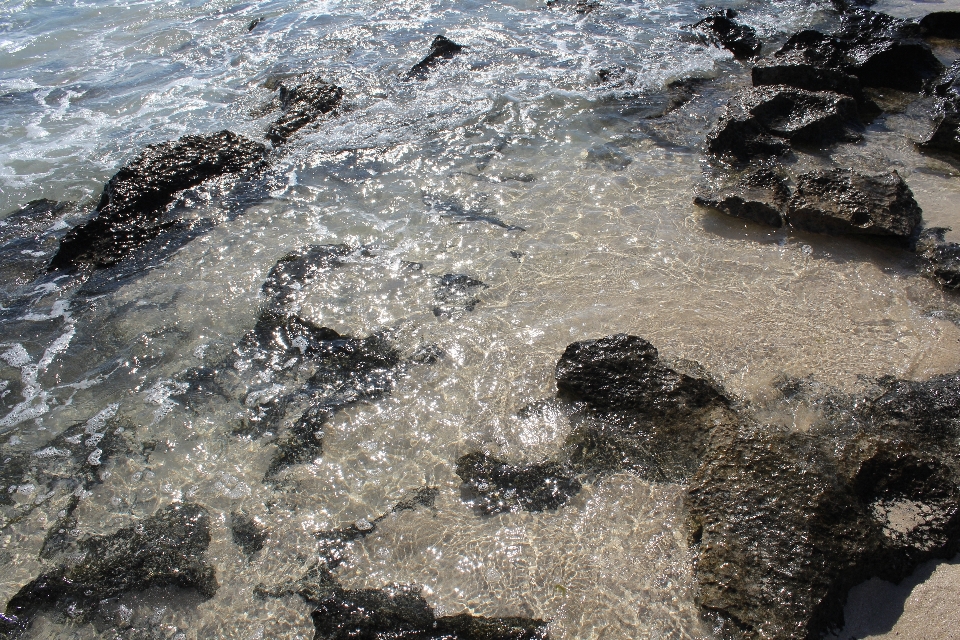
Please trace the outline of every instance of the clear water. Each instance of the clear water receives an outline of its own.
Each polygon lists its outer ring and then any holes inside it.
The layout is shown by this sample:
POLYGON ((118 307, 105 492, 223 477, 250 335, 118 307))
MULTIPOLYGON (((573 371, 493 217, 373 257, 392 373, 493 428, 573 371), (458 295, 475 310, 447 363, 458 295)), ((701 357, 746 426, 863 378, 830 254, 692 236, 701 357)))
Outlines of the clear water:
MULTIPOLYGON (((695 41, 680 29, 703 15, 697 2, 608 2, 587 16, 530 2, 0 2, 0 212, 41 197, 78 202, 65 221, 73 224, 92 209, 105 181, 147 144, 227 128, 259 140, 276 113, 264 108, 273 96, 263 83, 279 74, 315 71, 346 89, 346 109, 271 154, 269 190, 138 280, 83 296, 68 278, 31 293, 26 304, 3 309, 0 437, 6 448, 38 447, 64 428, 107 411, 136 422, 138 439, 159 442, 151 456, 121 457, 102 465, 102 481, 76 511, 82 534, 109 533, 177 499, 201 502, 215 516, 210 555, 222 587, 215 598, 198 604, 182 593, 150 593, 137 602, 174 638, 310 638, 309 607, 296 597, 255 600, 253 588, 299 576, 317 546, 312 533, 384 514, 407 489, 428 483, 441 489, 435 510, 394 515, 354 548, 338 575, 351 588, 412 582, 442 614, 529 615, 550 619, 554 638, 710 637, 695 608, 680 485, 653 484, 625 474, 603 478, 557 512, 478 517, 460 501, 455 459, 478 448, 511 460, 543 460, 556 453, 571 427, 561 410, 520 415, 524 406, 555 396, 554 365, 567 343, 624 331, 648 338, 667 358, 697 360, 732 392, 768 411, 769 419, 805 428, 809 416, 775 409, 769 384, 777 375, 807 376, 844 389, 885 373, 915 379, 960 369, 960 304, 920 277, 904 253, 863 243, 763 229, 699 210, 691 202, 705 163, 699 145, 730 92, 748 82, 748 71, 726 52, 695 41), (291 391, 295 381, 238 372, 226 398, 191 408, 177 401, 177 375, 194 365, 223 366, 224 357, 256 321, 261 283, 276 260, 294 248, 329 242, 372 247, 375 254, 317 280, 304 292, 300 314, 345 333, 362 336, 386 328, 407 356, 424 344, 438 344, 447 356, 436 365, 409 368, 390 396, 342 411, 327 428, 323 456, 285 471, 280 484, 262 482, 275 447, 269 440, 233 436, 249 393, 291 391), (462 272, 487 283, 476 309, 451 319, 434 316, 431 277, 462 272), (440 32, 470 49, 420 83, 400 80, 440 32), (241 508, 268 526, 266 549, 248 561, 231 540, 228 513, 241 508), (662 118, 653 118, 668 82, 702 77, 695 100, 662 118), (452 200, 524 229, 509 230, 479 221, 457 224, 429 202, 452 200), (600 68, 624 70, 614 83, 599 83, 600 68), (425 265, 420 276, 403 271, 404 260, 425 265)), ((929 223, 960 228, 960 184, 954 167, 916 153, 912 143, 931 126, 922 100, 872 123, 865 142, 798 159, 799 166, 896 167, 911 185, 929 223)), ((43 570, 38 552, 64 498, 58 494, 0 531, 0 603, 43 570)), ((832 19, 816 2, 735 2, 742 19, 770 43, 832 19)), ((98 637, 96 629, 51 619, 37 622, 31 637, 98 637)), ((198 190, 189 206, 205 217, 225 207, 223 197, 198 190)), ((955 6, 901 2, 877 7, 908 17, 955 6)), ((958 53, 942 44, 944 60, 958 53)))

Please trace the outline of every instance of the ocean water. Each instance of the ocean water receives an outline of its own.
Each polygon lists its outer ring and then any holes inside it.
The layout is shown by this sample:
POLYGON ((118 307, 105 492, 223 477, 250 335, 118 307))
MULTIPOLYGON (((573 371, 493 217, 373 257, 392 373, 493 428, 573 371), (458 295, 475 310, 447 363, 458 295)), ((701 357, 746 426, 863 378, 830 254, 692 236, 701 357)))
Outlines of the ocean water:
MULTIPOLYGON (((731 92, 749 83, 749 68, 682 28, 705 15, 698 1, 605 1, 590 14, 537 1, 53 2, 0 0, 0 216, 40 197, 73 202, 58 225, 72 225, 90 215, 106 180, 149 144, 226 129, 260 140, 273 119, 271 80, 311 71, 345 88, 344 107, 271 152, 266 180, 255 190, 196 189, 181 204, 187 214, 217 221, 209 231, 139 273, 104 273, 85 283, 65 277, 22 288, 0 308, 0 439, 5 453, 34 450, 75 422, 122 416, 152 451, 108 460, 75 512, 81 536, 113 532, 175 501, 199 501, 214 518, 209 556, 222 586, 209 601, 170 589, 147 593, 129 604, 165 638, 311 638, 310 607, 297 596, 257 599, 253 589, 301 576, 316 551, 315 533, 386 514, 409 489, 427 484, 440 489, 435 508, 393 514, 351 549, 336 575, 350 588, 415 583, 439 615, 534 616, 549 620, 552 638, 706 638, 713 633, 696 608, 680 484, 653 483, 625 473, 599 478, 558 511, 477 516, 461 499, 455 460, 477 449, 517 463, 554 457, 573 426, 555 403, 554 367, 566 344, 616 333, 640 334, 670 359, 695 361, 768 420, 804 429, 811 417, 773 403, 772 382, 780 376, 808 377, 845 391, 882 374, 917 379, 960 369, 960 303, 918 274, 908 255, 886 247, 758 227, 697 209, 691 199, 705 167, 701 143, 731 92), (405 356, 434 344, 445 354, 439 363, 405 368, 391 394, 341 411, 324 429, 324 454, 265 482, 275 440, 235 434, 256 399, 293 393, 302 381, 228 356, 256 321, 266 272, 291 250, 336 242, 369 249, 311 283, 298 300, 301 315, 343 333, 362 336, 385 331, 405 356), (465 274, 485 282, 474 309, 436 315, 433 286, 443 274, 465 274), (214 401, 186 402, 182 375, 192 367, 229 368, 231 384, 214 401), (401 78, 442 33, 468 49, 418 83, 401 78), (243 510, 266 526, 265 549, 248 559, 231 540, 230 513, 243 510), (691 80, 693 99, 668 113, 671 83, 691 80), (450 218, 459 209, 481 219, 450 218)), ((930 130, 929 103, 891 95, 889 112, 869 126, 864 142, 796 159, 798 167, 846 166, 899 171, 914 191, 928 225, 960 227, 960 183, 956 167, 917 153, 912 142, 930 130)), ((0 521, 0 602, 5 602, 47 565, 37 556, 68 495, 41 496, 23 484, 0 521)), ((835 24, 828 5, 796 0, 730 3, 772 50, 796 30, 835 24)), ((33 624, 31 638, 114 637, 51 614, 33 624)), ((959 6, 897 0, 875 7, 905 18, 959 6)), ((948 61, 958 52, 941 43, 936 52, 948 61)))

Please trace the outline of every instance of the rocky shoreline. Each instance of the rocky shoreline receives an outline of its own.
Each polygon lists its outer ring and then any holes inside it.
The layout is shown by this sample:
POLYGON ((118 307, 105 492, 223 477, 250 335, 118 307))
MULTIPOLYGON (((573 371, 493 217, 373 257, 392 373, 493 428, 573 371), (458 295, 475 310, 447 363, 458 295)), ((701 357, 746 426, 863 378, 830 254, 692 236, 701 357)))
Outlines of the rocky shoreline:
MULTIPOLYGON (((843 607, 851 588, 873 577, 896 582, 930 559, 953 557, 960 543, 960 372, 920 382, 888 377, 869 381, 869 393, 857 396, 784 378, 773 392, 779 403, 803 402, 821 408, 811 427, 800 431, 773 426, 695 363, 670 363, 642 336, 618 334, 570 343, 555 365, 556 401, 576 424, 554 458, 517 464, 478 449, 449 462, 461 481, 459 500, 478 517, 563 510, 584 488, 625 471, 653 483, 682 483, 699 608, 719 637, 812 639, 843 626, 843 607)), ((731 97, 703 142, 707 160, 695 204, 757 225, 878 242, 915 259, 918 272, 949 292, 960 287, 960 245, 946 240, 947 229, 926 226, 914 194, 899 172, 866 173, 859 166, 798 172, 792 158, 865 139, 868 123, 884 111, 871 92, 880 88, 933 97, 930 137, 915 142, 921 151, 960 160, 960 60, 947 67, 937 59, 925 38, 958 39, 958 14, 940 11, 914 23, 846 4, 837 8, 840 27, 833 34, 801 30, 768 57, 757 34, 728 10, 714 12, 690 27, 695 36, 728 49, 751 70, 752 85, 731 97)), ((323 456, 326 431, 339 413, 391 395, 401 377, 448 357, 437 344, 407 345, 389 331, 362 336, 319 325, 302 312, 305 291, 334 272, 380 264, 376 247, 339 244, 298 247, 277 261, 264 280, 255 324, 209 366, 177 373, 178 397, 193 412, 227 398, 243 403, 230 435, 273 448, 262 482, 282 487, 291 469, 323 456)), ((175 501, 136 523, 105 535, 75 536, 78 497, 102 481, 98 468, 111 458, 149 456, 153 443, 115 409, 65 430, 34 451, 3 451, 4 529, 41 504, 16 505, 10 495, 27 484, 52 498, 58 513, 40 553, 45 569, 5 603, 0 633, 19 638, 44 614, 138 638, 122 598, 150 589, 177 588, 205 601, 218 593, 217 568, 207 561, 212 513, 200 503, 175 501)), ((39 200, 6 217, 0 227, 4 308, 15 308, 51 279, 69 278, 79 290, 98 273, 143 272, 144 259, 160 260, 221 222, 182 216, 177 201, 190 189, 256 190, 275 155, 300 131, 339 116, 345 92, 313 72, 276 83, 278 118, 263 135, 267 145, 226 131, 150 146, 109 180, 91 218, 69 230, 51 227, 72 205, 39 200)), ((255 595, 261 600, 296 596, 310 608, 316 638, 546 639, 549 621, 526 615, 438 615, 415 585, 386 585, 378 589, 347 589, 336 575, 347 548, 371 534, 383 520, 434 508, 438 488, 419 486, 378 518, 316 533, 317 550, 302 577, 260 584, 255 595)), ((407 262, 390 275, 394 289, 415 291, 425 311, 441 321, 458 322, 484 303, 488 285, 470 273, 428 273, 421 263, 407 262)), ((250 559, 271 536, 270 527, 241 511, 228 514, 233 543, 250 559)), ((411 67, 403 81, 419 81, 469 48, 437 35, 426 57, 411 67)), ((525 230, 451 201, 425 199, 442 216, 489 223, 500 233, 525 230)), ((692 97, 673 86, 677 95, 661 116, 692 97)), ((597 7, 578 2, 573 11, 586 14, 597 7)))

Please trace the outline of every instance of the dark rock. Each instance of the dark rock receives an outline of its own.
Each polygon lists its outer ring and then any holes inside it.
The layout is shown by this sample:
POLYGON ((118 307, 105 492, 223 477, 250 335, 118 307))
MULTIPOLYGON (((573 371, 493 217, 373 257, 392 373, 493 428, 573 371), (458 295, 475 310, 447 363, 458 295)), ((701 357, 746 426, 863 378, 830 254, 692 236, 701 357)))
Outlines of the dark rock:
POLYGON ((859 105, 866 105, 867 101, 863 93, 859 78, 840 69, 822 68, 801 60, 776 59, 759 63, 752 68, 752 80, 754 86, 775 85, 785 85, 811 91, 828 91, 853 97, 859 105))
POLYGON ((319 245, 292 252, 281 258, 269 272, 260 290, 268 298, 270 307, 284 306, 294 299, 303 286, 313 280, 326 270, 342 266, 344 258, 352 253, 354 249, 344 244, 337 245, 319 245))
POLYGON ((707 136, 707 149, 715 155, 730 155, 743 162, 755 156, 783 154, 788 148, 782 139, 788 140, 792 145, 822 147, 836 142, 860 140, 860 135, 854 132, 861 127, 856 102, 850 97, 828 92, 814 92, 782 86, 771 86, 746 90, 731 100, 713 131, 707 136))
POLYGON ((424 203, 441 218, 452 219, 455 224, 460 224, 468 222, 484 222, 504 229, 508 231, 526 231, 522 227, 510 225, 491 215, 492 211, 487 209, 479 210, 467 209, 460 203, 454 199, 441 199, 430 196, 424 196, 424 203))
POLYGON ((921 31, 924 37, 931 37, 947 39, 960 39, 960 12, 952 11, 943 11, 941 12, 933 12, 923 17, 919 23, 921 31))
POLYGON ((262 549, 267 538, 265 527, 255 519, 241 511, 231 513, 231 529, 233 541, 243 552, 246 556, 250 557, 258 552, 262 549))
POLYGON ((875 176, 866 176, 842 169, 827 171, 816 171, 797 176, 795 194, 790 202, 788 218, 791 226, 817 233, 860 234, 909 238, 921 221, 922 213, 909 188, 897 172, 875 176))
POLYGON ((333 330, 316 324, 299 316, 269 309, 265 309, 260 315, 250 338, 262 349, 305 355, 313 355, 328 350, 330 343, 341 339, 340 334, 333 330))
POLYGON ((623 411, 656 418, 671 418, 689 415, 695 411, 714 406, 725 406, 730 402, 721 390, 708 380, 680 373, 660 362, 658 350, 644 339, 634 336, 620 334, 609 337, 573 343, 567 347, 556 367, 557 388, 562 392, 585 401, 597 409, 608 411, 623 411))
POLYGON ((859 406, 858 413, 862 420, 871 427, 872 433, 890 434, 917 444, 926 450, 951 452, 957 445, 957 440, 960 436, 960 372, 935 377, 925 381, 911 381, 888 378, 880 379, 880 394, 859 406))
POLYGON ((276 145, 285 141, 294 133, 309 123, 330 112, 340 104, 344 93, 342 88, 326 82, 318 77, 310 77, 293 86, 281 84, 279 88, 279 99, 282 115, 269 129, 265 137, 276 145))
POLYGON ((438 35, 433 40, 429 54, 422 60, 411 68, 406 75, 406 79, 412 79, 421 80, 425 79, 430 70, 446 60, 450 60, 464 49, 463 46, 455 43, 444 36, 438 35))
POLYGON ((549 9, 558 8, 570 9, 579 14, 584 15, 588 14, 601 7, 601 2, 598 0, 576 0, 576 2, 571 2, 568 0, 547 0, 546 5, 549 9))
POLYGON ((728 215, 779 228, 783 225, 783 214, 790 197, 790 191, 782 177, 773 171, 766 169, 759 169, 743 175, 734 186, 715 192, 705 192, 695 196, 695 203, 701 206, 712 208, 728 215))
POLYGON ((328 640, 408 638, 412 640, 543 640, 547 638, 546 623, 540 620, 525 618, 488 618, 466 614, 437 618, 416 587, 399 586, 389 589, 346 590, 339 587, 318 601, 312 616, 316 632, 313 640, 328 640))
POLYGON ((248 32, 252 32, 255 28, 257 26, 265 20, 262 16, 261 17, 257 17, 250 22, 248 26, 248 32))
POLYGON ((536 464, 510 465, 494 457, 476 452, 459 457, 456 463, 456 472, 463 482, 462 489, 464 500, 472 504, 478 512, 486 515, 523 510, 534 512, 558 509, 583 488, 571 470, 555 462, 536 464))
POLYGON ((941 286, 947 289, 960 289, 960 244, 944 241, 944 234, 949 230, 942 228, 932 228, 923 230, 918 241, 916 249, 918 254, 926 261, 920 272, 935 281, 941 286))
POLYGON ((465 311, 472 312, 480 301, 477 295, 482 289, 487 289, 487 284, 463 274, 446 274, 439 279, 435 294, 435 300, 440 304, 433 309, 435 317, 457 317, 465 311))
POLYGON ((138 157, 112 177, 105 187, 94 218, 70 231, 61 242, 59 250, 51 262, 51 269, 68 269, 88 265, 101 267, 113 265, 166 230, 181 224, 180 220, 164 220, 164 212, 174 201, 177 193, 216 177, 243 172, 259 164, 265 153, 264 146, 227 131, 212 134, 185 136, 178 141, 150 146, 138 157))
POLYGON ((929 138, 920 145, 923 150, 951 153, 960 156, 960 61, 957 61, 939 80, 935 87, 933 92, 936 99, 936 108, 934 129, 929 138))
POLYGON ((153 587, 172 585, 193 590, 205 599, 215 596, 218 586, 214 568, 206 563, 203 556, 210 542, 209 516, 204 508, 195 504, 172 504, 134 526, 121 529, 111 535, 91 537, 78 543, 82 554, 77 562, 60 565, 25 585, 7 604, 5 617, 0 623, 0 629, 12 635, 24 631, 39 612, 52 609, 63 612, 76 620, 88 620, 104 600, 153 587))
POLYGON ((731 10, 727 10, 708 17, 693 25, 693 29, 708 35, 734 54, 737 59, 746 59, 754 57, 759 54, 762 44, 753 28, 733 21, 737 14, 731 10))
POLYGON ((44 272, 51 253, 56 250, 59 233, 51 229, 57 221, 74 208, 75 204, 42 199, 32 201, 0 220, 0 291, 11 289, 31 283, 44 272))
POLYGON ((291 428, 284 432, 277 444, 277 450, 272 459, 265 476, 269 478, 274 476, 286 467, 309 462, 320 456, 323 451, 324 425, 333 417, 334 409, 328 406, 320 405, 306 410, 291 428))

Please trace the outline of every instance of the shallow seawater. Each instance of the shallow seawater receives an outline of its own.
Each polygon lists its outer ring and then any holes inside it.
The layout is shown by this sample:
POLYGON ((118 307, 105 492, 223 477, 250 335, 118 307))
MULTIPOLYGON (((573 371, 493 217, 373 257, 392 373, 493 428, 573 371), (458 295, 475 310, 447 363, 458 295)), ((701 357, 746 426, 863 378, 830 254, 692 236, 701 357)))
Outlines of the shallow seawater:
MULTIPOLYGON (((345 107, 272 153, 262 189, 194 190, 181 207, 220 223, 147 271, 119 280, 107 273, 81 285, 67 278, 47 282, 0 308, 0 436, 5 452, 34 450, 71 425, 100 416, 123 416, 150 450, 107 460, 74 514, 82 535, 110 533, 177 501, 200 502, 214 517, 209 555, 221 586, 210 601, 171 589, 147 591, 128 603, 164 637, 312 638, 311 608, 296 596, 258 599, 253 589, 302 576, 316 551, 315 532, 378 518, 415 486, 439 487, 435 508, 392 513, 369 536, 353 544, 337 575, 348 589, 415 583, 439 615, 532 616, 549 620, 552 638, 712 638, 696 607, 681 485, 654 483, 623 473, 599 478, 558 511, 477 516, 461 499, 455 459, 478 449, 514 462, 550 460, 573 427, 555 403, 554 366, 568 343, 618 333, 643 335, 669 360, 694 360, 743 401, 763 408, 765 418, 804 429, 805 417, 772 405, 772 382, 780 376, 807 377, 844 391, 884 374, 918 380, 960 369, 960 303, 920 276, 909 255, 888 246, 762 228, 698 209, 691 198, 706 169, 701 143, 731 91, 749 82, 749 69, 681 30, 703 14, 696 1, 605 2, 588 15, 535 2, 53 2, 1 0, 0 5, 0 209, 4 214, 40 197, 77 202, 64 221, 73 224, 91 212, 107 179, 148 144, 226 128, 258 140, 274 117, 268 79, 310 70, 345 88, 345 107), (384 333, 406 358, 432 344, 445 354, 436 363, 405 367, 388 395, 341 410, 325 428, 323 455, 264 480, 276 447, 272 436, 236 434, 256 400, 295 393, 303 378, 229 355, 256 322, 264 279, 277 260, 296 248, 340 243, 363 248, 299 292, 299 314, 344 335, 384 333), (469 49, 419 83, 400 78, 441 32, 469 49), (473 309, 437 313, 436 285, 446 273, 482 280, 473 309), (230 513, 243 510, 267 527, 264 550, 248 559, 231 540, 230 513), (223 369, 230 383, 219 396, 185 397, 184 374, 193 367, 223 369), (690 101, 667 113, 670 82, 699 78, 690 101), (603 83, 600 68, 617 72, 603 83)), ((929 225, 960 227, 958 168, 916 152, 913 143, 930 129, 928 102, 891 97, 904 105, 871 124, 863 142, 796 158, 799 166, 895 167, 912 187, 929 225)), ((0 603, 44 570, 38 555, 69 495, 38 495, 23 486, 0 522, 0 603)), ((733 3, 772 49, 794 31, 831 23, 824 5, 790 0, 733 3)), ((93 625, 77 625, 51 614, 35 622, 29 637, 110 637, 93 625)), ((909 17, 957 5, 883 2, 877 9, 909 17)))

